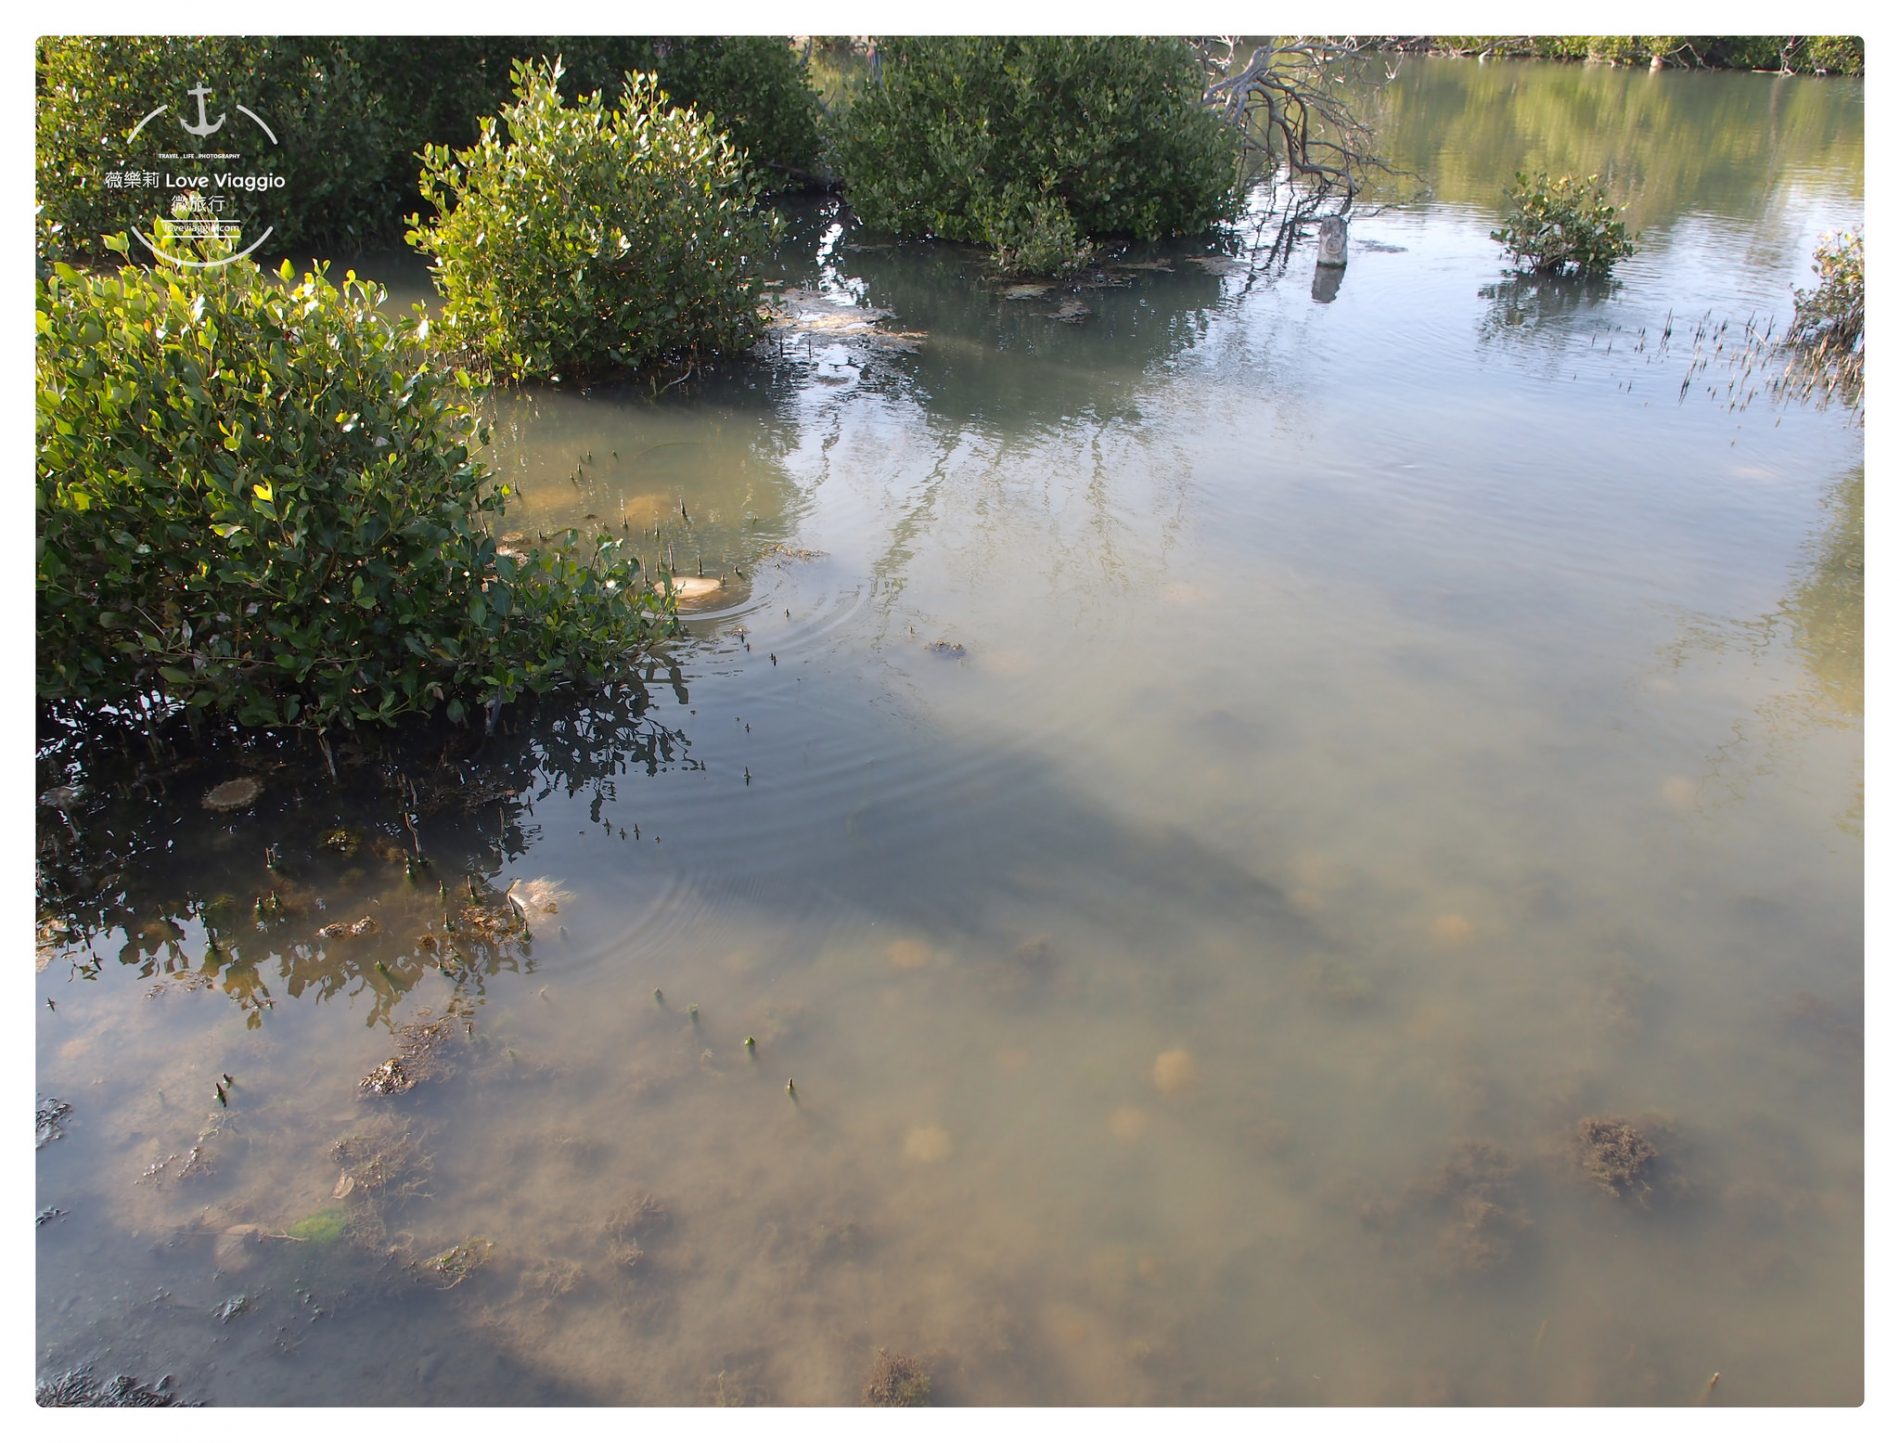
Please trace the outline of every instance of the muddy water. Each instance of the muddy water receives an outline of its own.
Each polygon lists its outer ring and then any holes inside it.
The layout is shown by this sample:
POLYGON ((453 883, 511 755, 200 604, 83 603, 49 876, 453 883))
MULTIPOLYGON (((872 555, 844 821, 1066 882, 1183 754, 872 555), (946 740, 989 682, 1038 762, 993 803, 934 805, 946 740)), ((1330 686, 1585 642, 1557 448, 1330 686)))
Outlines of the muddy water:
POLYGON ((1861 214, 1860 91, 1854 84, 1406 62, 1387 123, 1411 169, 1473 181, 1355 220, 1349 266, 1331 299, 1315 299, 1310 244, 1287 269, 1250 275, 1170 251, 1079 291, 1008 298, 961 252, 885 245, 822 207, 795 214, 778 276, 803 316, 747 364, 676 387, 528 395, 499 411, 495 463, 521 487, 513 528, 606 527, 682 575, 722 579, 679 646, 616 693, 517 710, 456 773, 345 762, 341 791, 269 750, 100 776, 65 813, 41 810, 43 911, 70 923, 40 950, 37 1086, 70 1106, 38 1167, 38 1367, 132 1373, 218 1403, 849 1403, 882 1347, 918 1359, 939 1401, 963 1403, 1696 1403, 1825 1404, 1861 1397, 1861 430, 1837 410, 1731 401, 1721 357, 1684 393, 1697 322, 1785 312, 1818 230, 1861 214), (1580 130, 1629 183, 1645 246, 1614 288, 1588 292, 1510 282, 1488 237, 1499 182, 1580 130), (1654 1151, 1622 1186, 1591 1177, 1576 1151, 1585 1118, 1627 1121, 1654 1151), (266 787, 249 811, 206 813, 203 791, 246 772, 266 787), (399 1055, 416 1085, 386 1096, 358 1084, 399 1055), (857 306, 891 312, 873 334, 810 318, 857 306))

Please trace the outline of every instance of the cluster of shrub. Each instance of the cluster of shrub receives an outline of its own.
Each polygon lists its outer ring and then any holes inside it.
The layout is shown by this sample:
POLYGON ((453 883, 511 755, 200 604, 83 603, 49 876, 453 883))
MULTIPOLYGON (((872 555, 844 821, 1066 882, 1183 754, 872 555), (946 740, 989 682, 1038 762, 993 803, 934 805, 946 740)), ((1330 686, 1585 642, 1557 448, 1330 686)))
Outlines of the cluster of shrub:
POLYGON ((1620 209, 1611 202, 1606 188, 1598 177, 1549 176, 1541 172, 1533 177, 1518 172, 1509 194, 1510 206, 1503 225, 1490 235, 1520 267, 1542 272, 1597 277, 1608 275, 1616 263, 1634 253, 1635 244, 1629 235, 1620 209))
POLYGON ((1784 376, 1783 389, 1792 394, 1837 395, 1858 410, 1862 404, 1864 389, 1866 297, 1864 231, 1858 226, 1823 237, 1812 259, 1817 285, 1796 292, 1794 321, 1789 338, 1795 353, 1784 376))
POLYGON ((877 228, 989 245, 1009 267, 1046 273, 1074 268, 1095 236, 1149 240, 1201 230, 1232 212, 1235 172, 1232 136, 1200 104, 1203 76, 1193 48, 1174 38, 895 38, 877 46, 871 77, 825 118, 799 52, 781 37, 175 37, 49 37, 38 44, 36 180, 49 256, 96 259, 113 219, 100 165, 160 96, 191 76, 216 94, 254 97, 267 109, 278 143, 260 164, 286 180, 272 200, 273 246, 297 254, 319 246, 359 247, 401 238, 417 210, 442 212, 455 155, 486 145, 490 118, 502 117, 500 143, 531 164, 540 158, 506 125, 505 109, 520 101, 518 61, 561 62, 561 92, 570 99, 600 92, 610 118, 629 74, 647 76, 630 109, 645 114, 649 95, 694 111, 740 152, 755 192, 815 183, 834 170, 862 219, 877 228), (430 156, 420 187, 417 159, 430 156))
MULTIPOLYGON (((483 463, 475 381, 434 354, 423 316, 387 317, 378 286, 242 261, 184 272, 176 266, 84 270, 56 261, 36 286, 36 487, 39 697, 60 717, 171 715, 325 732, 427 713, 458 724, 523 694, 611 676, 672 621, 669 597, 612 536, 560 535, 524 555, 499 547, 494 531, 509 494, 483 463)), ((167 235, 164 247, 216 260, 212 244, 167 235)))
POLYGON ((854 210, 867 225, 902 235, 933 235, 992 247, 1006 269, 1046 274, 1070 271, 1087 259, 1092 239, 1115 234, 1146 241, 1200 232, 1233 213, 1237 178, 1235 138, 1229 126, 1201 104, 1206 77, 1193 48, 1179 40, 1126 37, 935 37, 880 41, 878 80, 862 88, 834 126, 831 149, 854 210))
MULTIPOLYGON (((426 712, 459 722, 522 694, 607 675, 677 622, 669 586, 605 536, 558 538, 524 559, 497 546, 493 533, 509 492, 482 464, 479 405, 486 384, 650 371, 744 349, 761 331, 760 263, 776 228, 761 195, 833 166, 858 216, 874 229, 984 244, 1010 269, 1058 274, 1085 263, 1098 237, 1154 239, 1201 232, 1236 211, 1237 136, 1202 103, 1204 70, 1186 41, 1136 38, 933 38, 884 41, 846 102, 823 118, 801 55, 784 38, 319 39, 47 38, 38 47, 37 498, 41 699, 75 708, 174 708, 247 726, 299 726, 319 733, 426 712), (284 247, 380 241, 398 227, 429 260, 442 300, 436 317, 388 318, 376 287, 204 251, 206 264, 139 266, 109 224, 100 162, 182 75, 222 95, 267 97, 285 186, 273 219, 284 247)), ((1501 239, 1519 259, 1543 268, 1607 270, 1630 246, 1599 187, 1525 182, 1501 239)))
POLYGON ((480 403, 490 379, 547 375, 574 359, 638 371, 680 347, 734 348, 758 331, 756 267, 767 238, 758 192, 816 158, 816 103, 789 48, 766 40, 573 43, 586 80, 625 76, 621 103, 562 104, 556 62, 514 61, 496 97, 491 41, 425 43, 465 49, 452 66, 421 42, 166 38, 47 40, 39 48, 36 500, 39 694, 51 717, 164 716, 325 734, 422 715, 465 724, 524 694, 612 677, 678 622, 671 586, 608 535, 559 534, 524 555, 496 541, 509 491, 481 459, 480 403), (266 96, 285 179, 280 234, 300 244, 381 239, 397 209, 409 211, 445 285, 441 317, 387 315, 383 291, 350 275, 339 287, 321 266, 272 272, 154 217, 169 262, 136 265, 125 235, 108 231, 100 171, 156 94, 169 94, 182 74, 226 96, 266 96))
MULTIPOLYGON (((556 537, 522 557, 495 540, 509 491, 483 463, 480 401, 486 384, 650 369, 745 348, 761 330, 759 264, 774 235, 764 191, 813 179, 821 162, 820 109, 798 52, 782 38, 45 38, 38 46, 37 503, 40 698, 60 714, 164 714, 325 733, 425 714, 463 723, 525 693, 607 676, 677 622, 670 587, 605 535, 556 537), (124 138, 181 77, 267 109, 278 144, 263 165, 286 182, 273 196, 273 241, 288 250, 375 244, 400 231, 429 258, 443 300, 436 315, 388 316, 379 287, 285 264, 275 273, 150 217, 176 261, 137 265, 100 177, 124 138)), ((998 247, 1008 263, 1064 269, 1102 232, 1155 238, 1201 229, 1232 210, 1232 143, 1199 105, 1200 73, 1184 42, 1112 39, 898 41, 826 138, 867 221, 907 234, 931 233, 998 247)))
POLYGON ((1864 38, 1857 36, 1557 36, 1435 36, 1392 41, 1393 48, 1421 48, 1440 53, 1471 54, 1648 65, 1658 60, 1669 66, 1856 76, 1864 75, 1864 38))
POLYGON ((290 251, 396 242, 418 203, 418 154, 429 144, 466 147, 513 96, 515 61, 561 58, 569 95, 601 90, 616 96, 628 71, 651 75, 675 103, 708 115, 769 181, 795 182, 815 171, 819 156, 818 105, 794 50, 773 37, 437 37, 99 36, 43 38, 36 49, 37 185, 41 209, 59 222, 68 257, 99 255, 100 237, 111 228, 100 165, 156 102, 187 84, 204 84, 216 96, 243 100, 266 115, 279 143, 259 163, 287 179, 272 212, 276 243, 290 251))

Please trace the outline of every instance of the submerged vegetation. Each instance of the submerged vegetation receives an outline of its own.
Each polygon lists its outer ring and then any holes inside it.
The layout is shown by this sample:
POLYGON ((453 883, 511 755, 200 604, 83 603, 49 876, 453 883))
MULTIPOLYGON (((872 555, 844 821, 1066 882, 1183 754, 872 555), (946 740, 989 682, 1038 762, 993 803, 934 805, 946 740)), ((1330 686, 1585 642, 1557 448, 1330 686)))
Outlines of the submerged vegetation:
POLYGON ((36 1382, 36 1402, 39 1407, 128 1407, 132 1408, 194 1406, 176 1394, 174 1380, 168 1375, 149 1385, 130 1375, 116 1374, 103 1383, 89 1370, 79 1369, 36 1382))
POLYGON ((1581 1119, 1575 1129, 1574 1146, 1578 1165, 1595 1185, 1611 1196, 1645 1203, 1652 1191, 1651 1173, 1658 1156, 1655 1146, 1633 1122, 1619 1117, 1604 1116, 1581 1119))
POLYGON ((878 1348, 872 1372, 865 1385, 863 1395, 866 1405, 885 1407, 927 1406, 932 1400, 932 1381, 914 1358, 878 1348))

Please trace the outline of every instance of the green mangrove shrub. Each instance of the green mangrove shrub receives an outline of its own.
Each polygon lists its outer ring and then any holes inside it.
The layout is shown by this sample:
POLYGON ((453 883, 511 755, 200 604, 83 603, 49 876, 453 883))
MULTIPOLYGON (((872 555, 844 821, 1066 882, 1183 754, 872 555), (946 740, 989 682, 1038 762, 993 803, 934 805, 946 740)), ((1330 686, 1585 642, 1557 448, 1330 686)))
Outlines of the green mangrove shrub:
MULTIPOLYGON (((1697 68, 1738 69, 1861 76, 1864 72, 1864 40, 1856 36, 1434 36, 1425 38, 1425 49, 1464 55, 1486 53, 1498 55, 1647 65, 1658 59, 1670 65, 1697 68)), ((1416 48, 1417 40, 1390 38, 1402 48, 1416 48)))
POLYGON ((1793 354, 1777 388, 1785 394, 1838 397, 1858 412, 1863 402, 1865 369, 1865 270, 1863 230, 1858 227, 1824 237, 1814 254, 1813 267, 1820 282, 1812 289, 1796 291, 1794 321, 1786 337, 1793 354))
MULTIPOLYGON (((170 104, 173 113, 155 122, 164 128, 190 107, 189 87, 205 85, 212 114, 244 103, 266 120, 278 144, 247 148, 242 168, 283 178, 284 186, 270 194, 271 248, 280 251, 318 242, 358 243, 390 233, 389 156, 399 146, 388 107, 343 40, 244 36, 89 36, 42 38, 36 48, 35 174, 38 204, 65 257, 105 258, 102 236, 123 230, 128 222, 106 177, 134 159, 126 139, 153 107, 170 104)), ((177 131, 152 130, 147 166, 155 166, 161 132, 183 142, 177 131)))
POLYGON ((1004 271, 1012 274, 1058 276, 1069 274, 1087 265, 1095 252, 1092 243, 1081 232, 1071 210, 1049 182, 1033 188, 1014 181, 993 202, 985 226, 986 241, 994 247, 996 263, 1004 271))
POLYGON ((1865 280, 1864 231, 1859 227, 1824 237, 1814 253, 1813 268, 1820 282, 1814 289, 1796 291, 1795 322, 1791 338, 1801 345, 1830 347, 1841 352, 1863 344, 1865 319, 1865 280))
POLYGON ((641 65, 631 60, 623 69, 650 68, 675 106, 690 106, 727 135, 755 167, 795 179, 810 176, 818 169, 821 151, 818 97, 809 82, 805 65, 784 36, 698 36, 649 39, 650 57, 641 65))
POLYGON ((60 261, 36 285, 37 690, 47 704, 119 708, 160 699, 248 727, 348 728, 438 711, 457 722, 484 704, 609 676, 671 622, 670 610, 608 537, 585 544, 571 534, 527 553, 499 548, 492 533, 508 498, 475 453, 481 439, 468 375, 443 369, 426 349, 426 318, 384 316, 382 290, 350 274, 337 286, 324 271, 267 273, 247 260, 191 271, 175 266, 84 273, 60 261))
POLYGON ((431 142, 459 150, 478 139, 482 117, 494 115, 513 98, 513 69, 516 61, 561 61, 569 93, 617 95, 629 70, 652 73, 675 106, 694 108, 740 148, 755 167, 778 182, 811 173, 819 162, 818 105, 799 57, 785 37, 474 36, 353 38, 346 45, 384 99, 397 144, 390 154, 401 165, 405 214, 417 204, 415 155, 431 142))
POLYGON ((936 37, 880 40, 877 67, 850 94, 833 128, 831 156, 853 210, 869 227, 905 236, 933 236, 994 247, 1006 268, 1055 273, 1073 268, 1086 258, 1088 243, 1116 235, 1151 240, 1199 232, 1232 215, 1238 200, 1234 131, 1201 105, 1203 78, 1193 50, 1182 40, 1129 37, 936 37))
POLYGON ((694 111, 671 108, 651 74, 629 73, 617 105, 608 109, 597 90, 565 105, 559 92, 560 63, 518 63, 514 103, 483 122, 478 140, 461 152, 433 144, 424 151, 420 191, 436 213, 426 221, 415 217, 407 239, 432 260, 446 337, 504 379, 555 379, 615 371, 646 371, 675 356, 694 360, 747 347, 761 334, 758 264, 774 233, 769 219, 757 209, 755 184, 732 144, 694 111))
POLYGON ((571 85, 615 94, 629 69, 653 73, 677 106, 694 106, 779 185, 801 182, 819 166, 818 104, 802 62, 785 37, 433 37, 82 36, 42 38, 36 47, 36 182, 40 204, 65 256, 104 257, 101 236, 125 228, 104 175, 127 160, 125 138, 156 105, 190 106, 189 87, 207 85, 213 110, 244 102, 268 121, 280 144, 245 157, 245 168, 283 175, 286 185, 271 198, 272 250, 326 243, 361 245, 399 239, 419 202, 416 157, 428 143, 465 147, 479 137, 481 120, 511 100, 515 61, 565 56, 571 85))
POLYGON ((1819 73, 1863 77, 1865 68, 1864 38, 1859 36, 1807 36, 1804 56, 1805 68, 1819 73))
POLYGON ((1503 226, 1490 235, 1522 269, 1593 276, 1607 275, 1616 263, 1634 253, 1635 246, 1598 177, 1577 178, 1565 175, 1554 180, 1541 172, 1532 179, 1519 172, 1509 193, 1510 209, 1503 226))

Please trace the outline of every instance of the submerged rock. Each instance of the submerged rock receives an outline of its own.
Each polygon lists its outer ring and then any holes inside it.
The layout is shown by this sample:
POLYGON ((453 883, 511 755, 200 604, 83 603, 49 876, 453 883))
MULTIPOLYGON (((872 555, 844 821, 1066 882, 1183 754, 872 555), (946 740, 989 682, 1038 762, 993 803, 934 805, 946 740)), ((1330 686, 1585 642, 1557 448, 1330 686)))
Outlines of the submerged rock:
POLYGON ((934 952, 926 942, 914 937, 902 937, 891 942, 885 950, 886 960, 893 966, 902 970, 913 970, 927 965, 933 960, 934 952))
POLYGON ((948 1158, 953 1148, 949 1133, 942 1127, 934 1124, 911 1129, 906 1136, 904 1147, 904 1157, 910 1161, 924 1163, 936 1163, 948 1158))
POLYGON ((666 584, 680 601, 689 602, 702 600, 721 590, 724 585, 723 579, 702 577, 675 577, 668 578, 666 584))
POLYGON ((377 933, 381 929, 375 919, 368 915, 351 922, 338 922, 327 924, 317 929, 317 935, 329 939, 360 937, 377 933))
POLYGON ((782 337, 848 341, 887 349, 912 350, 926 338, 922 332, 882 330, 877 323, 892 319, 893 312, 859 304, 853 299, 810 290, 794 288, 785 290, 767 314, 768 329, 782 337))
POLYGON ((201 799, 201 804, 205 809, 219 813, 233 812, 247 809, 261 797, 264 787, 256 777, 240 777, 225 782, 208 790, 201 799))
POLYGON ((400 1095, 446 1070, 450 1062, 444 1055, 445 1046, 456 1033, 459 1023, 454 1014, 433 1018, 425 1011, 416 1021, 406 1024, 396 1032, 401 1044, 397 1055, 385 1061, 363 1078, 359 1085, 360 1091, 385 1096, 400 1095))
POLYGON ((419 1079, 410 1073, 401 1057, 388 1059, 364 1077, 360 1084, 362 1090, 382 1095, 396 1095, 410 1090, 419 1079))
POLYGON ((860 305, 855 299, 804 288, 789 288, 780 293, 781 309, 773 318, 774 324, 799 328, 843 329, 850 327, 867 327, 877 321, 891 318, 894 313, 875 307, 860 305))
POLYGON ((485 1237, 475 1237, 411 1266, 419 1276, 441 1289, 455 1288, 487 1262, 494 1250, 494 1244, 485 1237))
POLYGON ((1199 1075, 1198 1067, 1191 1053, 1184 1049, 1177 1048, 1162 1052, 1156 1058, 1153 1069, 1153 1081, 1156 1088, 1164 1097, 1175 1097, 1185 1094, 1197 1084, 1199 1075))
POLYGON ((1149 1116, 1142 1108, 1131 1106, 1121 1106, 1112 1111, 1108 1120, 1109 1131, 1117 1141, 1126 1142, 1138 1141, 1146 1132, 1149 1124, 1149 1116))

